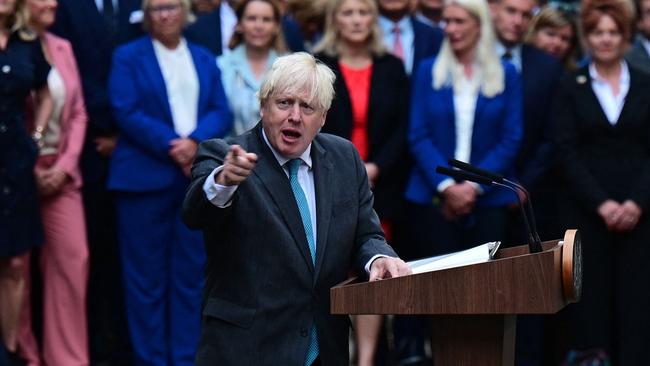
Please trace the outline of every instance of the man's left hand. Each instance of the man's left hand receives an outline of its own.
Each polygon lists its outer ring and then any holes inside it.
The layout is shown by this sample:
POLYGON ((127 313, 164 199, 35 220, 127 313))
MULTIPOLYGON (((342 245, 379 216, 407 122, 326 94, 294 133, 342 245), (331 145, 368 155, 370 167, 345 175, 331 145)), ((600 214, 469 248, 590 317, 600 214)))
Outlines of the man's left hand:
POLYGON ((412 273, 411 269, 404 261, 399 258, 387 257, 380 257, 373 261, 370 267, 370 272, 369 281, 372 281, 408 275, 412 273))

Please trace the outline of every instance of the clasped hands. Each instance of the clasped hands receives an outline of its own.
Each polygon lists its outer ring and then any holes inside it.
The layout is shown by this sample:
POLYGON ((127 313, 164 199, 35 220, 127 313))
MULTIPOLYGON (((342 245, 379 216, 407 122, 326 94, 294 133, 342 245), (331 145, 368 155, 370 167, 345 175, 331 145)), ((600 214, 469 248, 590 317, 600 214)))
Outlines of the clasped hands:
POLYGON ((452 221, 469 214, 473 211, 478 193, 477 189, 470 182, 462 182, 451 185, 442 192, 443 199, 442 214, 447 220, 452 221))
POLYGON ((38 192, 42 197, 45 197, 53 195, 61 191, 65 184, 70 178, 66 172, 56 166, 52 166, 51 168, 45 169, 36 168, 35 172, 36 184, 38 192))
POLYGON ((170 146, 169 155, 176 164, 182 169, 184 174, 189 177, 192 165, 198 146, 197 142, 190 138, 183 137, 181 138, 177 138, 170 141, 170 146))
POLYGON ((601 204, 598 208, 598 213, 605 223, 609 231, 618 232, 627 232, 633 230, 636 226, 642 214, 642 210, 633 200, 627 200, 621 203, 611 199, 608 199, 601 204))

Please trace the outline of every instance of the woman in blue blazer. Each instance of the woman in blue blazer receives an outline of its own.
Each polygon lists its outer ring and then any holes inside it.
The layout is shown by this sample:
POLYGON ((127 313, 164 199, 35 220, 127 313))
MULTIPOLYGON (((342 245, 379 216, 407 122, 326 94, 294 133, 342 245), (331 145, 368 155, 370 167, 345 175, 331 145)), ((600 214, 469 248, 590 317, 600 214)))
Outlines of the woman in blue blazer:
POLYGON ((198 143, 209 138, 222 137, 231 128, 231 116, 213 55, 206 50, 185 41, 180 35, 189 13, 189 0, 171 4, 165 0, 144 0, 145 26, 151 34, 118 48, 114 55, 109 87, 112 106, 121 133, 110 165, 109 188, 115 191, 118 216, 118 233, 120 244, 128 322, 137 365, 192 365, 199 335, 201 295, 204 260, 203 242, 199 232, 191 231, 181 222, 180 213, 191 165, 198 143))
POLYGON ((486 1, 482 0, 455 0, 446 4, 442 15, 447 24, 442 48, 437 58, 422 61, 413 82, 409 136, 410 149, 415 161, 406 189, 406 197, 409 202, 411 251, 408 257, 419 257, 460 250, 486 241, 503 239, 506 223, 506 206, 516 202, 517 198, 512 192, 452 179, 436 173, 436 166, 446 166, 451 157, 512 178, 515 158, 522 135, 522 105, 520 81, 514 68, 500 61, 494 50, 495 37, 492 29, 486 1))

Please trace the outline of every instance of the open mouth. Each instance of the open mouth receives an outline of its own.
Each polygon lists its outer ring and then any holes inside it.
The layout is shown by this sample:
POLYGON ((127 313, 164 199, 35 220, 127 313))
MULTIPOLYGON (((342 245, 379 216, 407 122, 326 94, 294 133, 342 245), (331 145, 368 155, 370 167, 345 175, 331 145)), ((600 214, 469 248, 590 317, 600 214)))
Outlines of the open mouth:
POLYGON ((282 130, 282 134, 285 139, 290 140, 296 140, 300 138, 302 136, 301 135, 298 131, 292 130, 286 129, 288 130, 282 130))

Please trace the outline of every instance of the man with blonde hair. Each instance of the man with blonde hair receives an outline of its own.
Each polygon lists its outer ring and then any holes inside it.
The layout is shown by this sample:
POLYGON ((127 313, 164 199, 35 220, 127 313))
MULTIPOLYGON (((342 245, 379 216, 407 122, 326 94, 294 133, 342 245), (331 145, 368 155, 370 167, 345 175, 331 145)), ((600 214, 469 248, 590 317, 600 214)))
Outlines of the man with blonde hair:
POLYGON ((348 317, 329 315, 329 289, 346 278, 351 267, 373 280, 411 273, 409 268, 386 243, 377 215, 372 208, 373 200, 364 166, 354 146, 347 140, 320 132, 332 100, 334 75, 330 69, 305 53, 296 53, 276 59, 259 92, 262 121, 251 131, 227 141, 212 139, 201 144, 192 171, 192 182, 185 199, 184 218, 190 227, 203 229, 208 259, 204 298, 202 335, 196 361, 196 365, 348 365, 348 317))

